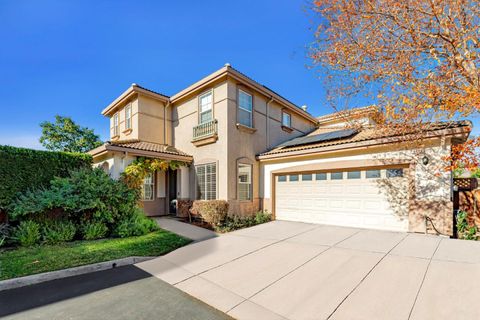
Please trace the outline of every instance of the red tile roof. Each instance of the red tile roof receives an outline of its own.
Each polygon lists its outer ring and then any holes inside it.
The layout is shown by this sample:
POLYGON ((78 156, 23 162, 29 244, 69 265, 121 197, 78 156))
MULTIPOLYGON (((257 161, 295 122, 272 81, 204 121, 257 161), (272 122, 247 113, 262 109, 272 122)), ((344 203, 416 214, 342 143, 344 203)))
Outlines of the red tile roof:
POLYGON ((168 145, 149 142, 143 141, 136 139, 132 139, 130 140, 126 140, 110 141, 106 143, 110 145, 138 150, 156 152, 184 156, 191 157, 187 153, 183 152, 172 146, 168 145))

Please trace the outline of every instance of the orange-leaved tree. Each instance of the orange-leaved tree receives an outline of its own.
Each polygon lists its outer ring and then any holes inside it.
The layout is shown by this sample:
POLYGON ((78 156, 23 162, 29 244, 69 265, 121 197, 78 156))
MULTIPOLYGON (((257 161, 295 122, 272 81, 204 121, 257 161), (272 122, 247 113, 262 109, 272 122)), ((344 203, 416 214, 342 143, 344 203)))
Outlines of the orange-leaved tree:
MULTIPOLYGON (((385 110, 385 128, 400 128, 406 132, 416 128, 426 128, 428 124, 438 120, 453 120, 477 113, 480 109, 480 2, 475 0, 425 0, 421 1, 407 0, 315 0, 312 8, 319 20, 315 27, 315 41, 310 49, 310 55, 314 62, 324 67, 330 73, 327 77, 331 82, 330 96, 336 99, 331 101, 346 101, 349 96, 364 94, 373 99, 377 105, 385 110)), ((461 145, 454 146, 452 151, 452 166, 462 165, 468 168, 478 166, 478 155, 476 151, 480 141, 474 140, 461 145)))

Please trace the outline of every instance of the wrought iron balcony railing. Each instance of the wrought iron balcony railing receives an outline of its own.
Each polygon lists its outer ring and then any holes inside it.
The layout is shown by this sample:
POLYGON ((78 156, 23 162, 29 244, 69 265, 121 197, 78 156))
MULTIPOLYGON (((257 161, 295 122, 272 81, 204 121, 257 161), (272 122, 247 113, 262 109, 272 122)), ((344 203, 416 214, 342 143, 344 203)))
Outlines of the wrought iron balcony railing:
POLYGON ((203 123, 193 128, 193 141, 197 140, 211 136, 216 135, 218 131, 218 123, 216 119, 205 123, 203 123))

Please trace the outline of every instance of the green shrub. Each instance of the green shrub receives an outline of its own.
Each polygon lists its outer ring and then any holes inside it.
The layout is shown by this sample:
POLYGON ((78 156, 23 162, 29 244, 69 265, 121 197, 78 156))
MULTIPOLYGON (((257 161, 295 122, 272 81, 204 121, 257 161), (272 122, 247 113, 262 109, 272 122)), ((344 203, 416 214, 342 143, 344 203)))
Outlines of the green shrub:
POLYGON ((227 201, 223 200, 198 200, 194 201, 191 209, 192 214, 198 215, 206 222, 213 226, 220 226, 227 216, 228 212, 229 205, 227 201))
POLYGON ((260 224, 268 222, 272 220, 272 214, 265 210, 261 210, 263 211, 258 211, 255 216, 255 220, 256 224, 260 224))
POLYGON ((11 230, 10 226, 6 223, 0 223, 0 247, 1 247, 6 244, 10 236, 11 230))
POLYGON ((140 236, 158 230, 159 228, 155 221, 148 218, 141 212, 137 212, 137 214, 129 219, 120 222, 116 227, 114 231, 114 235, 122 238, 134 236, 140 236))
POLYGON ((67 177, 72 169, 91 167, 92 159, 91 155, 71 153, 43 151, 5 146, 0 146, 0 185, 0 209, 7 210, 8 208, 16 198, 17 194, 43 187, 48 187, 51 180, 55 177, 67 177))
POLYGON ((86 222, 83 226, 82 231, 82 235, 84 240, 93 240, 102 238, 106 237, 106 236, 108 232, 108 228, 104 223, 100 222, 86 222))
POLYGON ((264 223, 271 221, 272 215, 267 211, 258 211, 255 216, 240 216, 236 215, 232 216, 227 216, 223 223, 215 228, 216 231, 221 232, 228 232, 264 223))
POLYGON ((43 242, 49 244, 56 244, 56 243, 72 241, 74 239, 77 229, 74 223, 66 220, 62 221, 54 221, 50 220, 42 225, 42 232, 43 242))
POLYGON ((469 177, 474 178, 480 178, 480 168, 478 168, 476 169, 471 172, 471 176, 469 177))
POLYGON ((460 239, 471 240, 477 240, 478 236, 478 234, 477 236, 478 230, 477 226, 473 225, 469 225, 468 220, 468 213, 465 211, 460 210, 457 214, 457 230, 458 236, 460 239))
POLYGON ((40 239, 41 239, 40 226, 39 224, 35 222, 30 220, 25 220, 27 221, 22 221, 19 225, 15 230, 14 234, 14 238, 23 246, 31 246, 35 244, 39 243, 40 239))
POLYGON ((113 179, 101 169, 80 169, 71 172, 70 177, 53 179, 49 188, 30 191, 18 197, 11 207, 10 216, 11 220, 37 219, 54 211, 59 211, 63 213, 63 218, 79 223, 94 221, 111 226, 122 220, 127 219, 135 214, 139 197, 139 191, 128 187, 123 182, 113 179))

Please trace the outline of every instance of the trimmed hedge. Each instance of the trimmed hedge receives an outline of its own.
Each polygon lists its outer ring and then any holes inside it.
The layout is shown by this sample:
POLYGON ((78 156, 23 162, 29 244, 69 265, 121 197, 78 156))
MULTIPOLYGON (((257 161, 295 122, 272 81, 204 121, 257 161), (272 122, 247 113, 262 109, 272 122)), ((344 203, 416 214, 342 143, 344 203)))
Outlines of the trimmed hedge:
POLYGON ((194 201, 191 209, 191 213, 195 215, 199 215, 204 221, 215 227, 220 225, 224 221, 227 216, 229 207, 229 203, 224 200, 197 200, 194 201))
POLYGON ((45 151, 34 150, 30 149, 7 146, 0 146, 0 211, 5 210, 19 194, 28 190, 32 190, 49 186, 50 181, 55 177, 64 177, 69 176, 69 170, 86 167, 91 167, 92 163, 92 157, 87 154, 45 151))

